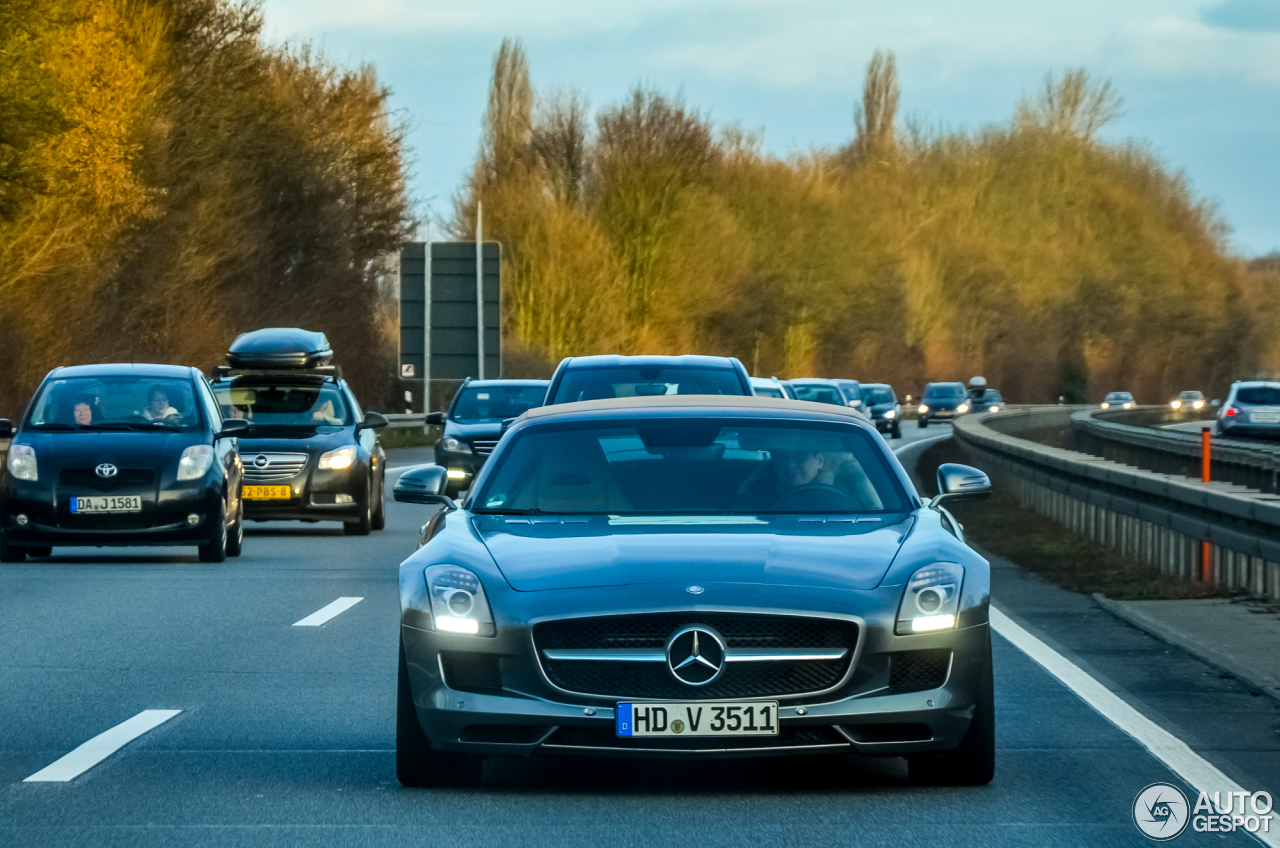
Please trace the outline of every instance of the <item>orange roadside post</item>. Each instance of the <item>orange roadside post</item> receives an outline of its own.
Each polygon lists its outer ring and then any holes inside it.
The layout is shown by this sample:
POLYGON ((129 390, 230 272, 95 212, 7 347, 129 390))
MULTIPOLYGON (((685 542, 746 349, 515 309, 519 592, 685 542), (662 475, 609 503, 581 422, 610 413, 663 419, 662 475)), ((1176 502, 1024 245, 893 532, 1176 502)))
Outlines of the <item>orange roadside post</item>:
MULTIPOLYGON (((1211 479, 1211 430, 1207 428, 1202 428, 1202 483, 1209 483, 1211 479)), ((1200 575, 1201 582, 1209 582, 1211 575, 1211 546, 1209 540, 1201 540, 1200 575)))

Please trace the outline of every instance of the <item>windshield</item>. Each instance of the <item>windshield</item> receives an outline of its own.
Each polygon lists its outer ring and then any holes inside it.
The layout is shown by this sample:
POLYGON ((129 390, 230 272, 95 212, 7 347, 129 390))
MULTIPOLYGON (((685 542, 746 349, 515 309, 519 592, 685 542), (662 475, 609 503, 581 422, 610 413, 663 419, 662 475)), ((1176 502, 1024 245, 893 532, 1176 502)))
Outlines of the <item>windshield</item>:
POLYGON ((844 398, 837 387, 825 384, 799 384, 793 383, 792 386, 796 399, 804 401, 833 404, 842 406, 846 405, 844 398))
POLYGON ((772 385, 764 386, 757 385, 753 387, 755 395, 760 397, 785 398, 786 396, 780 387, 772 385))
POLYGON ((942 385, 931 385, 926 388, 925 395, 926 398, 946 399, 953 398, 965 398, 967 394, 965 387, 960 384, 944 384, 942 385))
POLYGON ((1129 402, 1133 399, 1131 394, 1126 392, 1114 392, 1108 394, 1105 399, 1107 402, 1129 402))
POLYGON ((259 427, 276 426, 344 426, 351 423, 351 413, 341 391, 333 383, 287 384, 255 383, 249 384, 233 382, 214 384, 214 391, 225 418, 245 418, 251 425, 259 427))
POLYGON ((200 420, 191 382, 187 380, 129 376, 104 376, 52 380, 45 385, 33 408, 29 425, 39 429, 58 430, 191 430, 199 426, 200 420))
POLYGON ((891 389, 887 387, 864 387, 862 389, 862 397, 865 403, 869 405, 891 404, 896 403, 896 399, 891 389))
POLYGON ((1242 387, 1237 390, 1235 400, 1239 403, 1255 405, 1280 405, 1280 386, 1257 386, 1253 387, 1242 387))
POLYGON ((907 495, 894 476, 881 449, 866 434, 853 427, 812 423, 679 418, 550 426, 525 431, 498 457, 499 464, 475 498, 476 512, 582 514, 745 514, 903 511, 909 509, 907 495))
POLYGON ((464 423, 494 422, 516 417, 533 407, 542 405, 546 391, 545 385, 524 385, 506 386, 496 385, 463 389, 460 393, 451 416, 456 421, 464 423))
POLYGON ((569 368, 563 376, 552 403, 561 403, 627 397, 700 394, 705 395, 744 395, 743 389, 736 372, 728 368, 678 367, 653 366, 649 367, 621 367, 569 368))

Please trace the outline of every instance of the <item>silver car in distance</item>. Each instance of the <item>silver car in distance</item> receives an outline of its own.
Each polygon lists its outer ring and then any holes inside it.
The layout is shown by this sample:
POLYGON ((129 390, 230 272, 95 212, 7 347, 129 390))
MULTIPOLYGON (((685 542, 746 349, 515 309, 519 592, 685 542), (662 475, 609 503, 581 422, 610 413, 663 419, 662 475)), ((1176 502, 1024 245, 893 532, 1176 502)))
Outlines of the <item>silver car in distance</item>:
POLYGON ((986 497, 991 486, 983 472, 955 464, 939 468, 939 496, 926 503, 867 419, 848 407, 755 397, 671 396, 571 403, 532 409, 512 423, 461 506, 444 495, 444 469, 426 465, 404 472, 395 489, 396 500, 444 506, 425 525, 422 546, 400 566, 401 610, 396 771, 405 786, 454 785, 478 781, 483 757, 546 754, 704 758, 850 753, 907 757, 912 778, 927 783, 984 784, 994 775, 994 736, 988 563, 967 546, 944 501, 986 497))

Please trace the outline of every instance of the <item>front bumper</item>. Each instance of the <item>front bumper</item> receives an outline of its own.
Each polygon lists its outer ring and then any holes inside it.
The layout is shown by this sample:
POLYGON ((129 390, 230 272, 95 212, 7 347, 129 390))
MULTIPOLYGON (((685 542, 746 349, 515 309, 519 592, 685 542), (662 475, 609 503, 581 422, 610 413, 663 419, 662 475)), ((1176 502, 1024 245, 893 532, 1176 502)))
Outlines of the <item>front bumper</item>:
POLYGON ((293 496, 287 500, 258 500, 244 499, 245 519, 256 521, 285 520, 358 522, 365 515, 369 494, 367 487, 368 471, 363 462, 358 461, 349 468, 340 470, 322 470, 315 468, 313 457, 299 474, 290 480, 265 482, 257 485, 291 485, 293 496), (351 503, 336 503, 338 495, 345 495, 351 498, 351 503))
POLYGON ((736 739, 705 737, 624 740, 614 734, 616 699, 556 691, 542 673, 527 629, 503 632, 490 639, 441 633, 402 624, 401 631, 418 719, 434 748, 480 755, 526 756, 538 753, 652 757, 744 757, 857 752, 866 755, 899 756, 957 748, 970 724, 990 657, 990 631, 985 621, 952 632, 897 637, 889 629, 864 623, 848 676, 835 690, 809 695, 737 699, 779 701, 779 736, 736 739), (889 685, 891 661, 902 651, 950 649, 950 664, 940 685, 914 691, 894 692, 889 685), (466 653, 488 655, 501 671, 501 690, 467 691, 451 686, 447 658, 466 653))
POLYGON ((145 546, 205 544, 215 532, 211 524, 218 512, 221 494, 218 489, 202 486, 182 487, 160 491, 158 497, 154 490, 140 491, 122 490, 109 492, 114 495, 138 495, 142 497, 143 511, 139 513, 123 513, 75 518, 68 516, 69 497, 105 494, 95 491, 59 492, 40 485, 10 480, 3 497, 3 506, 0 510, 0 527, 8 543, 20 546, 145 546), (199 517, 197 524, 191 524, 187 517, 193 514, 199 517), (26 516, 26 524, 18 524, 18 515, 26 516))

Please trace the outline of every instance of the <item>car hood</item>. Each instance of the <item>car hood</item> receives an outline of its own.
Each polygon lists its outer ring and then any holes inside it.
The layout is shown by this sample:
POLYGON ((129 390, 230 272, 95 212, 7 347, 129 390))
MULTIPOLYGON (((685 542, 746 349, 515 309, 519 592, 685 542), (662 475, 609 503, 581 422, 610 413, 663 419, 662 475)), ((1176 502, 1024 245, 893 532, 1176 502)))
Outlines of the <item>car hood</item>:
POLYGON ((672 582, 795 585, 841 589, 871 589, 879 584, 915 520, 907 514, 891 514, 875 520, 828 520, 804 516, 645 517, 577 516, 556 517, 474 516, 474 526, 508 582, 517 592, 672 582))

